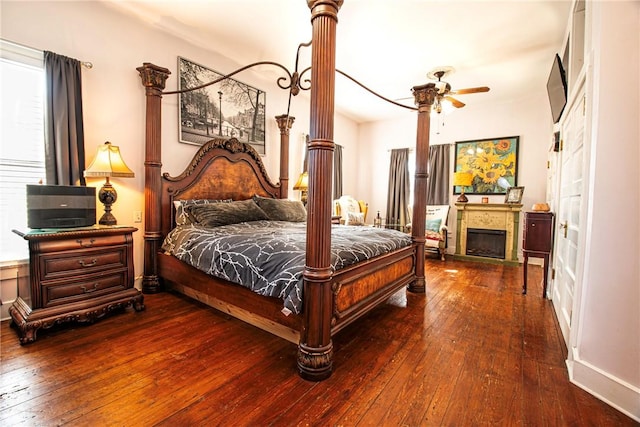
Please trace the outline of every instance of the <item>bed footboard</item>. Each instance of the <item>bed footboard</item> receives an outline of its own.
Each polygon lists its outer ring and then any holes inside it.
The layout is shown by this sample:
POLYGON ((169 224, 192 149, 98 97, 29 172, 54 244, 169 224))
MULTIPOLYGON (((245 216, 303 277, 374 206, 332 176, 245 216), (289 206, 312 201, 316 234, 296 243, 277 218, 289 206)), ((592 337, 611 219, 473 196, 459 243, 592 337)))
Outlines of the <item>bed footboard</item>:
POLYGON ((392 252, 338 271, 334 274, 332 287, 334 296, 333 301, 332 335, 368 312, 374 307, 382 303, 399 290, 408 286, 415 278, 415 251, 412 245, 399 250, 392 252))

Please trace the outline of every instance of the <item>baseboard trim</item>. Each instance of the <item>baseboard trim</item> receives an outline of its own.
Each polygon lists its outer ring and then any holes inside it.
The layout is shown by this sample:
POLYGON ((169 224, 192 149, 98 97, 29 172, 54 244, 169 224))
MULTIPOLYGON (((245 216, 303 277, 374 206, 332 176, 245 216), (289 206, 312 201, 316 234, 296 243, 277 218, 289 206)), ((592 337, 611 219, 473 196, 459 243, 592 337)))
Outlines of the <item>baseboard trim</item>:
POLYGON ((574 360, 566 360, 570 382, 579 387, 638 422, 640 422, 640 388, 634 386, 596 367, 585 361, 580 359, 576 351, 573 352, 574 360))

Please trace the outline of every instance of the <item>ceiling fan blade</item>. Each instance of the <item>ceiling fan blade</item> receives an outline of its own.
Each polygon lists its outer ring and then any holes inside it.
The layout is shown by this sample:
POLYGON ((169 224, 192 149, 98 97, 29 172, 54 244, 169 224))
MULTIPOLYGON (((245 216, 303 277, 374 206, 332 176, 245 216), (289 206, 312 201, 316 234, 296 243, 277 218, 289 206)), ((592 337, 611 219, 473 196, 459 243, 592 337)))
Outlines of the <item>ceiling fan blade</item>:
POLYGON ((444 96, 444 99, 448 100, 453 106, 457 108, 461 108, 465 106, 466 104, 450 96, 444 96))
POLYGON ((489 87, 483 86, 485 87, 480 87, 468 88, 462 89, 452 90, 448 93, 455 94, 467 94, 476 93, 487 92, 491 89, 489 87))

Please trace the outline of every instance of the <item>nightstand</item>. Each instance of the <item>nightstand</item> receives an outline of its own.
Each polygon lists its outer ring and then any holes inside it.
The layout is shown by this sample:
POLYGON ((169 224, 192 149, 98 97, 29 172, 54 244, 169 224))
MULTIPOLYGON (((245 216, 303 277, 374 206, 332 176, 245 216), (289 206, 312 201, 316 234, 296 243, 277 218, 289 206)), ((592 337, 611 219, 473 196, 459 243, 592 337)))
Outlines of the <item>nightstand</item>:
POLYGON ((14 231, 28 241, 30 257, 30 295, 19 295, 9 310, 14 325, 17 329, 21 345, 35 341, 37 330, 72 321, 91 323, 116 309, 131 306, 137 311, 144 310, 143 294, 134 287, 133 242, 132 234, 137 228, 122 226, 95 226, 77 228, 32 230, 26 233, 14 231))

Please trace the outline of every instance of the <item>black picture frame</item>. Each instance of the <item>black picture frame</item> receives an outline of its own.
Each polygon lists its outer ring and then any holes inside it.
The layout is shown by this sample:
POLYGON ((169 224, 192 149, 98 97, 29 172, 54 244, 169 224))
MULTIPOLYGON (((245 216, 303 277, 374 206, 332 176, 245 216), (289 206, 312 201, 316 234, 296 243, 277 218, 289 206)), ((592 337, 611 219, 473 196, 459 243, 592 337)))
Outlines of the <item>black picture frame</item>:
MULTIPOLYGON (((265 143, 266 125, 265 121, 266 99, 266 92, 231 78, 227 78, 217 83, 189 92, 179 94, 179 142, 188 144, 201 145, 215 137, 235 138, 242 142, 249 143, 260 155, 265 155, 265 143)), ((218 79, 225 75, 182 57, 178 57, 179 82, 180 90, 200 86, 218 79)))
POLYGON ((505 204, 519 204, 521 203, 524 191, 524 186, 515 186, 507 189, 505 196, 505 204))
MULTIPOLYGON (((464 194, 481 195, 505 194, 506 189, 499 184, 499 178, 504 178, 509 186, 517 186, 519 136, 511 136, 495 138, 461 141, 455 142, 455 163, 454 172, 466 172, 472 174, 472 184, 464 187, 464 194)), ((454 194, 461 194, 463 186, 454 186, 454 194)))

